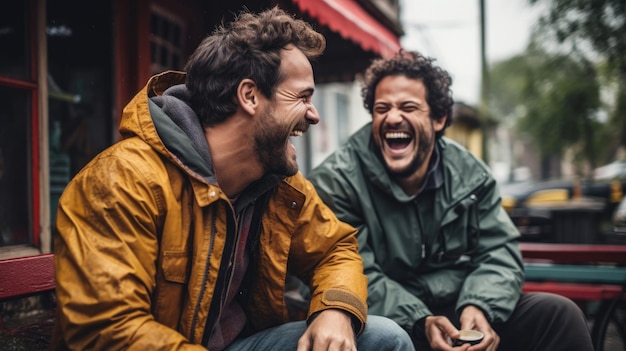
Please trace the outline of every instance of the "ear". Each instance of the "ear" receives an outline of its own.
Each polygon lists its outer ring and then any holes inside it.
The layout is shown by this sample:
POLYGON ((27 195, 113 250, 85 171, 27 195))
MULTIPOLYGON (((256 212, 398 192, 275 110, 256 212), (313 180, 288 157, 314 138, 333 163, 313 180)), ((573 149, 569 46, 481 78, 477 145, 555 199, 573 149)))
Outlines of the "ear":
POLYGON ((254 115, 258 107, 260 102, 260 98, 259 96, 260 92, 256 84, 253 80, 247 78, 242 80, 239 84, 237 88, 236 95, 237 101, 240 107, 250 115, 254 115))
POLYGON ((444 116, 438 120, 435 120, 433 121, 434 129, 436 132, 442 131, 445 126, 447 118, 447 116, 444 116))

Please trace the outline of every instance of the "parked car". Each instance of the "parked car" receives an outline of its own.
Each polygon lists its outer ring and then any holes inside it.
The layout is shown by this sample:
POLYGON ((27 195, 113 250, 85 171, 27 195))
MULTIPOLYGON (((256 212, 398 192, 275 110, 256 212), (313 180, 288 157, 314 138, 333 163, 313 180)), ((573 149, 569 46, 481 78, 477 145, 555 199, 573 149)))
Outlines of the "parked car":
POLYGON ((583 243, 595 243, 604 241, 604 223, 611 221, 613 213, 621 201, 626 190, 626 177, 617 177, 611 172, 611 177, 599 178, 592 181, 586 180, 570 180, 564 179, 536 182, 510 183, 501 186, 502 204, 522 234, 522 241, 533 241, 583 243))

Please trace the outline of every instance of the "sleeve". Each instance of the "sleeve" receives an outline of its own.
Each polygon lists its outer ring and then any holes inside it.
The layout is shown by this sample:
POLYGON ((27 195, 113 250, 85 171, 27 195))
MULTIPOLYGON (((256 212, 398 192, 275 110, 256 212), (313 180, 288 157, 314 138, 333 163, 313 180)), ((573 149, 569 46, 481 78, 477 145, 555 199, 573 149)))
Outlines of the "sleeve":
POLYGON ((367 280, 363 272, 362 260, 358 252, 355 228, 338 220, 335 214, 322 202, 311 183, 302 177, 306 191, 306 203, 300 217, 298 227, 295 231, 299 235, 294 235, 290 257, 291 263, 301 279, 309 286, 311 293, 309 313, 309 320, 324 309, 339 309, 345 311, 353 317, 354 328, 357 334, 361 334, 366 321, 368 310, 366 302, 367 288, 367 280))
POLYGON ((155 288, 155 281, 160 213, 164 209, 159 209, 160 200, 154 180, 149 178, 155 171, 145 166, 147 162, 134 162, 109 156, 100 156, 76 176, 66 189, 60 200, 55 233, 55 263, 58 310, 57 328, 69 350, 91 349, 166 350, 204 350, 202 346, 189 344, 184 336, 172 329, 155 321, 151 311, 151 297, 155 288))
POLYGON ((470 304, 480 307, 492 323, 506 321, 513 311, 519 298, 524 280, 524 274, 522 257, 518 245, 519 233, 502 206, 498 188, 494 179, 490 177, 482 193, 477 194, 479 240, 476 253, 472 256, 472 260, 470 264, 471 270, 465 280, 459 297, 457 301, 457 311, 470 304))
POLYGON ((368 296, 367 301, 370 314, 385 316, 395 321, 407 331, 411 331, 416 321, 431 314, 425 303, 399 283, 386 275, 377 263, 376 253, 373 249, 371 244, 372 236, 376 235, 376 229, 368 226, 372 221, 367 221, 364 214, 364 207, 369 207, 366 200, 360 201, 360 196, 365 196, 365 190, 358 191, 358 180, 352 180, 334 166, 331 158, 315 169, 309 177, 323 201, 332 209, 339 219, 357 228, 357 236, 360 254, 363 260, 364 271, 368 280, 368 296))

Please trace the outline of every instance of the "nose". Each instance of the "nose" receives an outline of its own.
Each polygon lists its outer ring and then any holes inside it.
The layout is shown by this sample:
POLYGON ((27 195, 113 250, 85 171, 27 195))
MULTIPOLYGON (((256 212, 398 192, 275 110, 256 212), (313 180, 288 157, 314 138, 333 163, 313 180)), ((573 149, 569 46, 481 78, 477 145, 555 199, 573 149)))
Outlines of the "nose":
POLYGON ((319 123, 320 117, 318 112, 315 106, 311 103, 309 103, 308 106, 305 117, 310 124, 315 124, 319 123))
POLYGON ((387 113, 385 120, 386 123, 394 125, 402 123, 404 119, 402 115, 402 111, 399 109, 394 107, 390 109, 387 113))

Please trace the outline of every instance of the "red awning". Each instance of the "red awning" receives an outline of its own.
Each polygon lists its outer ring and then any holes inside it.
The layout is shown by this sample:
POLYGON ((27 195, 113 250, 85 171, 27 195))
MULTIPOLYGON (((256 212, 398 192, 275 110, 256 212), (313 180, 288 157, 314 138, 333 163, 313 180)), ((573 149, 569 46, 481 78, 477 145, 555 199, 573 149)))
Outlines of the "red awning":
POLYGON ((334 32, 339 33, 342 37, 353 41, 360 45, 364 50, 375 52, 385 58, 389 57, 396 53, 401 48, 399 38, 377 21, 368 13, 354 0, 293 0, 302 11, 317 19, 319 23, 330 28, 334 32))

